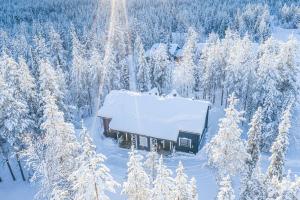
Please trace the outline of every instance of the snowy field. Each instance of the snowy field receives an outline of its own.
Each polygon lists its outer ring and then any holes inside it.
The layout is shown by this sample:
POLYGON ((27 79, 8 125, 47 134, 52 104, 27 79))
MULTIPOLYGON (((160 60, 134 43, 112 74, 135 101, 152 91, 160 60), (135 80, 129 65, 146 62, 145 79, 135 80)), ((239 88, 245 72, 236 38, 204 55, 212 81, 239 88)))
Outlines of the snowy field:
MULTIPOLYGON (((200 200, 208 200, 212 199, 216 196, 217 188, 213 171, 206 166, 206 156, 203 149, 196 155, 177 153, 174 156, 165 158, 166 165, 174 172, 180 159, 186 168, 186 172, 190 179, 192 176, 196 177, 200 200)), ((128 160, 128 150, 119 148, 114 140, 102 137, 101 133, 100 120, 97 118, 89 118, 84 121, 97 146, 97 150, 107 156, 106 164, 111 170, 114 177, 119 183, 125 181, 127 168, 126 164, 128 160)), ((0 175, 3 179, 3 181, 0 185, 0 200, 29 200, 33 199, 36 190, 35 187, 26 182, 21 181, 21 176, 15 162, 11 164, 14 166, 14 171, 17 177, 17 182, 12 181, 5 163, 1 163, 0 170, 0 175)), ((285 169, 287 170, 291 169, 292 173, 300 176, 300 105, 298 105, 293 114, 292 127, 290 133, 290 142, 285 169)), ((223 108, 213 107, 210 112, 209 125, 209 130, 206 136, 206 141, 210 139, 216 132, 218 128, 218 119, 223 116, 223 108)), ((273 35, 274 37, 286 41, 291 33, 300 41, 299 30, 288 30, 279 28, 275 28, 273 35)), ((117 200, 125 199, 125 197, 120 195, 120 188, 118 188, 117 194, 111 194, 111 199, 117 200)), ((263 155, 262 160, 263 170, 266 170, 266 166, 268 165, 268 155, 263 155)), ((233 183, 236 189, 238 180, 233 183)), ((147 153, 142 151, 140 153, 144 155, 147 153)), ((237 190, 235 194, 239 194, 237 190)))

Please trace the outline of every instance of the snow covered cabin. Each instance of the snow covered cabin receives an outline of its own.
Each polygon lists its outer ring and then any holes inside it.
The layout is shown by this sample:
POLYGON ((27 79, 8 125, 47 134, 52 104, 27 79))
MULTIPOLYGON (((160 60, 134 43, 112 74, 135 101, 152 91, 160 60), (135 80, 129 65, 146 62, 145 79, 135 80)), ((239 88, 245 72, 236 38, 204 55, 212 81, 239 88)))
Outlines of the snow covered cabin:
POLYGON ((208 116, 210 103, 206 101, 196 100, 180 97, 174 93, 163 97, 157 95, 157 92, 140 93, 122 90, 116 90, 110 92, 106 97, 105 101, 98 114, 103 124, 105 136, 115 138, 121 147, 129 148, 133 144, 137 149, 148 150, 155 148, 160 152, 172 152, 173 150, 192 153, 196 154, 200 148, 200 144, 208 128, 208 116))

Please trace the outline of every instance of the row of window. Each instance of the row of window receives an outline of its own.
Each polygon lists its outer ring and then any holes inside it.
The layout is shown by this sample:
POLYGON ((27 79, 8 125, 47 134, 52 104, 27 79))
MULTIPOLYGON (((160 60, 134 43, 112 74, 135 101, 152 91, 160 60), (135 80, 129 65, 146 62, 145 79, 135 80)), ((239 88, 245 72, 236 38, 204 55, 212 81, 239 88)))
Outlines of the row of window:
MULTIPOLYGON (((179 138, 179 146, 190 148, 191 148, 191 139, 187 138, 179 138)), ((143 147, 147 147, 148 149, 148 141, 147 137, 141 136, 139 136, 139 145, 143 147)))

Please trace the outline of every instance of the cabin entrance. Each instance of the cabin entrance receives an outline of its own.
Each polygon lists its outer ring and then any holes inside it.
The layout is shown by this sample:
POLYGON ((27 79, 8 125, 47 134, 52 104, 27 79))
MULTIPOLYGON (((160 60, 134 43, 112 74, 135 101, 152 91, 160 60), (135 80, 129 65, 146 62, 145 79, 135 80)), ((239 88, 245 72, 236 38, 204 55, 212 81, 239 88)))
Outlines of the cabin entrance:
POLYGON ((157 152, 161 154, 168 154, 172 153, 173 147, 174 146, 172 141, 162 140, 157 140, 157 152))
POLYGON ((130 149, 132 144, 132 138, 131 134, 124 132, 118 132, 117 136, 117 140, 120 147, 125 148, 126 148, 130 149))

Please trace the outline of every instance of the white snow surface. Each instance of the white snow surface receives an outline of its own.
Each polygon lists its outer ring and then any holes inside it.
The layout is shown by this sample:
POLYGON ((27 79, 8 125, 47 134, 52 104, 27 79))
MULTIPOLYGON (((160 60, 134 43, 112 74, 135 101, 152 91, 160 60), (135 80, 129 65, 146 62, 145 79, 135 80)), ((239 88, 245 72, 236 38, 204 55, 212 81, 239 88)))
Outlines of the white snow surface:
MULTIPOLYGON (((177 166, 179 161, 182 161, 186 172, 190 179, 193 175, 197 181, 197 187, 199 194, 199 200, 210 200, 215 199, 217 192, 217 186, 214 171, 208 168, 206 164, 207 162, 205 150, 203 148, 196 156, 188 154, 178 153, 171 157, 165 157, 164 160, 165 164, 174 172, 177 166)), ((89 130, 97 147, 97 151, 107 156, 107 159, 105 163, 110 169, 113 176, 119 183, 122 183, 126 178, 128 155, 129 150, 125 149, 119 148, 116 142, 109 138, 103 137, 101 123, 98 117, 85 119, 85 124, 89 130)), ((0 184, 0 200, 30 200, 34 199, 34 194, 38 191, 38 186, 29 184, 28 181, 24 182, 21 179, 17 164, 13 158, 11 162, 17 181, 12 181, 7 166, 1 158, 0 161, 0 176, 3 180, 0 184)), ((293 114, 292 125, 290 132, 290 142, 286 159, 285 167, 285 171, 290 170, 292 171, 292 175, 296 175, 300 176, 300 162, 299 158, 300 152, 300 105, 298 104, 293 114)), ((218 119, 224 116, 223 107, 213 106, 210 111, 209 124, 209 129, 205 139, 206 143, 214 136, 218 129, 218 119)), ((284 29, 276 27, 271 35, 279 40, 286 41, 291 34, 300 41, 300 29, 296 30, 292 29, 284 29)), ((269 154, 263 154, 261 158, 263 173, 267 169, 269 162, 269 154)), ((110 194, 110 198, 113 200, 126 200, 125 196, 120 194, 122 188, 117 188, 117 194, 110 194)), ((233 180, 233 186, 237 196, 239 193, 239 182, 238 178, 233 180)), ((244 122, 244 135, 245 136, 247 129, 247 127, 244 122)), ((143 151, 139 151, 139 153, 145 156, 147 152, 143 151)), ((28 170, 25 175, 28 179, 28 170)), ((124 123, 126 123, 126 119, 124 119, 124 123)), ((300 76, 298 80, 300 81, 300 76)))
POLYGON ((106 98, 103 106, 99 112, 99 116, 112 119, 110 123, 110 128, 115 130, 158 138, 173 141, 177 141, 179 131, 183 131, 201 134, 205 126, 205 122, 207 110, 210 103, 206 101, 194 100, 177 96, 175 97, 170 95, 163 97, 146 93, 140 93, 122 90, 114 90, 109 93, 106 98))
POLYGON ((300 29, 286 29, 279 27, 274 27, 274 29, 271 35, 276 39, 280 40, 284 42, 286 42, 289 38, 290 37, 295 37, 299 43, 300 41, 300 29))

